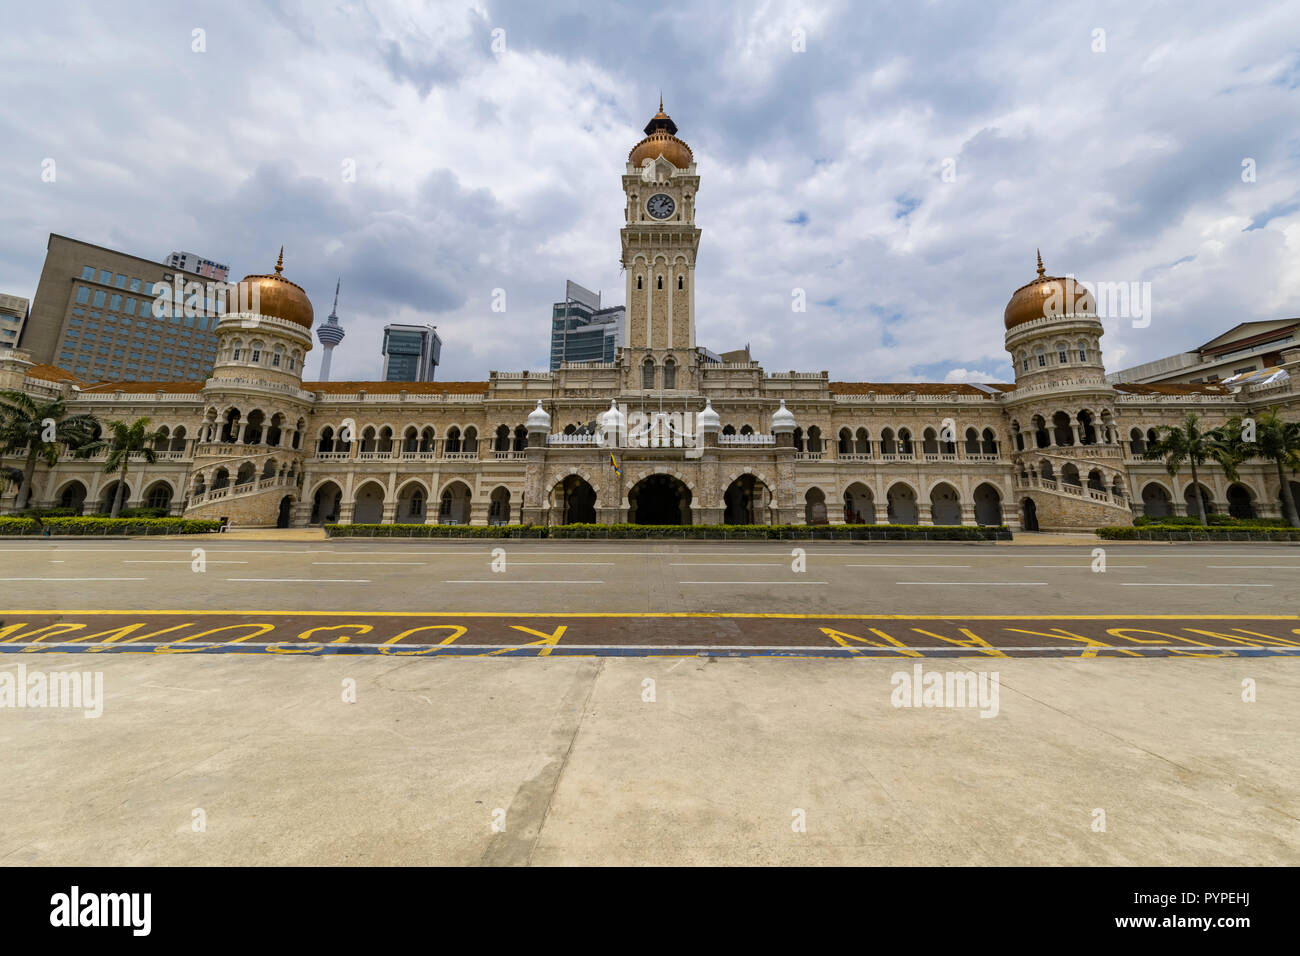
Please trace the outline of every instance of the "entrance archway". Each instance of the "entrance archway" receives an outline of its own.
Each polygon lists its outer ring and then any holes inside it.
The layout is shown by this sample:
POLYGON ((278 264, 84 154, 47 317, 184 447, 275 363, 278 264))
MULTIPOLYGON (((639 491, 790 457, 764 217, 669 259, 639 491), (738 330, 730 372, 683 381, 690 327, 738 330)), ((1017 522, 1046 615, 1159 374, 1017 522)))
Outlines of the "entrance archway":
POLYGON ((871 491, 864 483, 856 482, 845 488, 844 495, 845 523, 852 524, 875 524, 875 512, 874 499, 871 491))
POLYGON ((595 510, 596 494, 590 484, 578 475, 569 475, 554 487, 552 494, 553 498, 553 508, 558 509, 560 517, 558 524, 596 524, 596 514, 595 510))
POLYGON ((1144 514, 1149 517, 1169 517, 1174 513, 1169 492, 1162 486, 1152 481, 1144 486, 1141 493, 1142 497, 1144 514))
POLYGON ((769 495, 767 487, 753 475, 747 473, 741 475, 731 482, 724 493, 724 523, 732 525, 766 524, 766 506, 769 495))
POLYGON ((954 487, 946 483, 941 483, 933 488, 930 493, 931 509, 931 518, 934 525, 960 525, 962 521, 962 514, 959 494, 954 487))
POLYGON ((905 483, 899 482, 889 488, 887 494, 887 502, 888 520, 890 524, 918 525, 919 521, 919 516, 915 491, 905 483))
POLYGON ((289 528, 290 522, 293 500, 292 496, 285 496, 280 502, 278 511, 276 528, 289 528))
POLYGON ((316 492, 313 498, 313 506, 310 521, 313 524, 337 523, 339 517, 342 493, 341 488, 333 481, 324 483, 316 492))
POLYGON ((1022 526, 1024 531, 1031 532, 1038 532, 1039 526, 1036 511, 1036 504, 1032 498, 1025 498, 1022 503, 1022 526))
POLYGON ((383 506, 385 494, 383 487, 376 482, 372 481, 362 486, 357 492, 354 504, 353 524, 380 524, 383 519, 383 506))
POLYGON ((805 522, 810 525, 827 524, 828 518, 824 492, 819 488, 814 487, 807 491, 805 497, 805 522))
POLYGON ((690 504, 692 495, 688 487, 680 480, 669 475, 657 474, 643 479, 628 492, 630 521, 637 524, 676 525, 690 524, 690 504))
POLYGON ((445 524, 464 525, 469 523, 471 491, 467 484, 460 481, 454 481, 441 492, 439 504, 439 524, 445 524))
POLYGON ((979 526, 997 526, 1003 524, 1002 508, 1000 495, 996 488, 988 483, 982 483, 975 490, 973 494, 976 521, 979 526))

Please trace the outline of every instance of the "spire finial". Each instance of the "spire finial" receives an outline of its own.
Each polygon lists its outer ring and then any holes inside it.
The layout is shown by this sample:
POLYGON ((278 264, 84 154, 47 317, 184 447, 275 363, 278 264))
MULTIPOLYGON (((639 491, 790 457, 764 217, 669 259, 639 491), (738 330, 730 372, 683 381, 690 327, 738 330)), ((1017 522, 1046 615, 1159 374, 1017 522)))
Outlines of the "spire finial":
POLYGON ((280 249, 278 260, 275 269, 276 276, 282 274, 283 268, 283 244, 280 249))
POLYGON ((1037 257, 1037 273, 1039 277, 1044 277, 1045 271, 1041 256, 1041 251, 1036 249, 1037 257))
POLYGON ((663 105, 662 90, 660 90, 659 95, 659 112, 663 114, 663 105))
POLYGON ((336 288, 332 310, 328 317, 330 319, 337 321, 337 304, 339 292, 339 288, 341 284, 341 277, 338 277, 336 284, 336 288))

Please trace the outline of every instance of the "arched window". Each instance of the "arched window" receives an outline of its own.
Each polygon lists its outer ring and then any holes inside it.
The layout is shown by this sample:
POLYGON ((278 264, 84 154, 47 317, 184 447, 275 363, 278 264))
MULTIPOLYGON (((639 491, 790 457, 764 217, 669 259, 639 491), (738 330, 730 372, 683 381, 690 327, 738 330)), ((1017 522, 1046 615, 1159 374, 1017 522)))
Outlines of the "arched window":
POLYGON ((638 275, 636 278, 636 288, 641 291, 642 288, 642 276, 638 275))
POLYGON ((1035 354, 1037 362, 1037 367, 1042 368, 1046 366, 1045 350, 1040 346, 1035 349, 1035 354))
POLYGON ((665 361, 664 368, 664 389, 672 389, 676 388, 676 363, 670 358, 665 361))
POLYGON ((653 389, 655 385, 655 368, 652 360, 648 359, 643 363, 642 370, 642 388, 647 389, 653 389))
POLYGON ((662 291, 663 285, 663 275, 658 275, 657 278, 657 289, 662 291))
POLYGON ((683 277, 679 275, 677 282, 677 286, 678 290, 682 290, 684 288, 683 281, 683 277))
POLYGON ((1067 347, 1064 343, 1058 343, 1057 348, 1058 364, 1065 364, 1069 361, 1067 347))
POLYGON ((1080 341, 1077 348, 1078 360, 1080 362, 1087 362, 1087 345, 1086 341, 1080 341))

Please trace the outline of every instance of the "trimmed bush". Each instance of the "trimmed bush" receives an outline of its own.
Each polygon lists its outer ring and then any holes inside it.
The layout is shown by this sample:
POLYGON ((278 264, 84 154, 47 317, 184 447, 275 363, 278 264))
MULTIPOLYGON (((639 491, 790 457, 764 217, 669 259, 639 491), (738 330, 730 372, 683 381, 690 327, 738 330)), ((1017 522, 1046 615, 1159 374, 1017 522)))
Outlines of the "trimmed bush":
POLYGON ((962 540, 973 541, 1010 539, 1006 526, 815 525, 643 525, 626 524, 576 524, 557 526, 536 526, 520 525, 486 526, 402 524, 379 524, 325 525, 330 537, 414 537, 622 539, 795 539, 862 540, 962 540))
POLYGON ((111 535, 155 535, 212 533, 219 530, 220 522, 216 520, 198 520, 179 518, 123 518, 113 519, 94 517, 58 517, 37 519, 0 516, 0 535, 79 535, 88 536, 111 535))
POLYGON ((1300 541, 1300 529, 1270 524, 1255 525, 1248 523, 1230 526, 1191 527, 1181 524, 1149 524, 1141 527, 1115 526, 1098 528, 1095 533, 1101 538, 1111 540, 1194 540, 1217 541, 1247 540, 1300 541))
MULTIPOLYGON (((1284 518, 1239 518, 1222 514, 1209 514, 1207 518, 1207 525, 1218 527, 1251 528, 1290 527, 1284 518)), ((1195 516, 1178 516, 1156 517, 1142 515, 1134 518, 1134 525, 1138 527, 1163 526, 1179 526, 1204 527, 1195 516)))
POLYGON ((29 517, 36 518, 65 517, 71 517, 78 516, 78 511, 74 508, 32 508, 10 513, 12 517, 29 517))

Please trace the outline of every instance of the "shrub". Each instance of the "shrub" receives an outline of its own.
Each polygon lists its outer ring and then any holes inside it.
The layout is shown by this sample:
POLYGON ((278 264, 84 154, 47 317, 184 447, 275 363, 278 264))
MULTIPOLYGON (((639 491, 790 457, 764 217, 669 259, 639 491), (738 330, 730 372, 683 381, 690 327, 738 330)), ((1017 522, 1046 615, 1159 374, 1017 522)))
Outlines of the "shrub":
POLYGON ((1102 527, 1095 530, 1098 537, 1110 540, 1217 540, 1221 541, 1244 540, 1300 541, 1300 529, 1292 529, 1271 524, 1242 524, 1229 526, 1191 527, 1181 524, 1150 524, 1138 527, 1120 526, 1102 527))
POLYGON ((54 517, 68 517, 77 516, 77 509, 73 508, 31 508, 13 512, 10 516, 17 517, 45 518, 54 517))
POLYGON ((213 533, 219 530, 220 522, 216 520, 199 520, 179 518, 124 518, 112 519, 91 516, 87 517, 54 517, 41 519, 40 523, 30 518, 0 517, 0 535, 25 534, 75 535, 141 535, 213 533))

